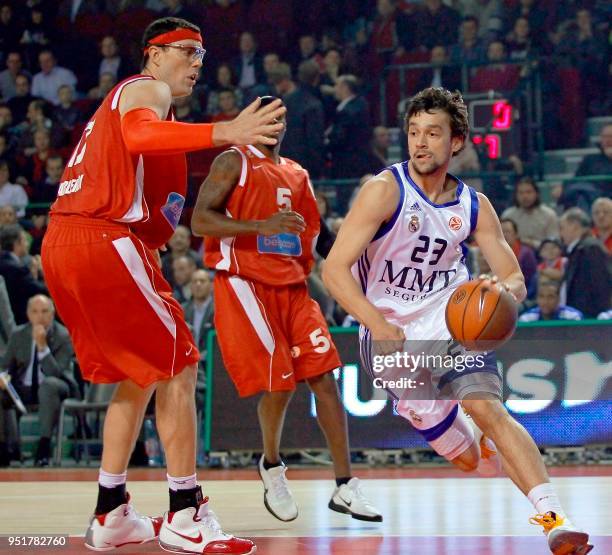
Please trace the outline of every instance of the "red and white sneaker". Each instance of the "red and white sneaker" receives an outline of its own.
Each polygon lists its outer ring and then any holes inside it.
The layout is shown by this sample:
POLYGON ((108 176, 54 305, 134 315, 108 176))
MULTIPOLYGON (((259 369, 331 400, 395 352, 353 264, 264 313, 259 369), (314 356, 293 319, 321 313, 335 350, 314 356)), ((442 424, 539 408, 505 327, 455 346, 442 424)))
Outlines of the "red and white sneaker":
POLYGON ((127 501, 108 513, 101 515, 94 515, 91 519, 85 537, 85 545, 88 549, 96 551, 110 551, 125 545, 141 544, 153 541, 158 536, 162 521, 161 517, 153 518, 141 515, 132 507, 129 495, 127 501))
POLYGON ((258 550, 252 541, 234 537, 223 532, 212 510, 208 509, 208 496, 200 502, 198 508, 190 507, 179 511, 166 513, 159 534, 159 546, 166 551, 177 553, 196 553, 206 555, 252 555, 258 550))

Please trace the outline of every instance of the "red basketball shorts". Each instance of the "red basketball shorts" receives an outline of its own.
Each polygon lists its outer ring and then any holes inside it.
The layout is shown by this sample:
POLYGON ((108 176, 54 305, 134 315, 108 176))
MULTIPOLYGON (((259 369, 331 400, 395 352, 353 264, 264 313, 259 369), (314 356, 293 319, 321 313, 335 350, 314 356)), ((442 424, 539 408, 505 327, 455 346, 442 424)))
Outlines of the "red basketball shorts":
POLYGON ((217 272, 214 282, 215 324, 224 364, 237 389, 240 396, 249 396, 261 391, 292 391, 298 382, 324 374, 340 366, 341 362, 318 304, 309 297, 306 285, 301 284, 282 287, 265 285, 223 272, 217 272))
POLYGON ((60 316, 69 330, 83 377, 95 383, 112 383, 130 379, 143 388, 155 382, 168 379, 182 371, 185 366, 198 363, 199 354, 184 318, 181 306, 171 295, 171 288, 162 275, 153 252, 148 248, 122 224, 77 216, 53 216, 43 242, 42 261, 45 279, 60 316))

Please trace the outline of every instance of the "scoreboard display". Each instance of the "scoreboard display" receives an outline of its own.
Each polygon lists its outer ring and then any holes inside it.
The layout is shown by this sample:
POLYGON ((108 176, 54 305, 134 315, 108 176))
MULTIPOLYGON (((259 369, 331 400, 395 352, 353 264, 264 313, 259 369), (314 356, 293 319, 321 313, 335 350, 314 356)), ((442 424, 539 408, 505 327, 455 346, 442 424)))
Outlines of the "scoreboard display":
POLYGON ((506 99, 493 99, 475 100, 468 102, 469 120, 471 135, 471 139, 475 146, 483 148, 488 158, 493 159, 506 158, 517 153, 516 137, 517 139, 518 110, 506 99))

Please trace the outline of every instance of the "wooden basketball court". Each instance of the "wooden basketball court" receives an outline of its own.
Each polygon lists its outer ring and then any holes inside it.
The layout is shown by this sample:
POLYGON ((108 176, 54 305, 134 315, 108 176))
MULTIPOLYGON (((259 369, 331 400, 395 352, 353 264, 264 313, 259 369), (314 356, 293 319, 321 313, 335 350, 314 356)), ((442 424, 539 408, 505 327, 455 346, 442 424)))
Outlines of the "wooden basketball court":
MULTIPOLYGON (((204 490, 226 531, 256 540, 259 555, 351 554, 406 555, 545 555, 549 552, 541 529, 527 523, 534 510, 507 478, 470 478, 450 468, 418 469, 356 469, 355 474, 364 480, 363 486, 368 496, 383 512, 384 523, 361 522, 330 511, 327 505, 334 486, 328 469, 305 470, 289 468, 288 477, 300 510, 298 520, 284 524, 268 514, 263 504, 263 489, 255 470, 201 470, 199 474, 204 490)), ((82 539, 97 491, 97 469, 11 470, 0 471, 0 553, 91 553, 83 547, 82 539), (69 536, 67 546, 60 548, 9 548, 7 535, 56 534, 69 536)), ((590 532, 595 548, 591 554, 612 555, 612 467, 604 466, 555 468, 550 471, 559 496, 575 522, 590 532)), ((128 473, 128 487, 136 507, 141 513, 159 515, 167 508, 168 496, 163 469, 135 469, 128 473)), ((119 553, 163 553, 154 542, 143 546, 122 548, 119 553)))

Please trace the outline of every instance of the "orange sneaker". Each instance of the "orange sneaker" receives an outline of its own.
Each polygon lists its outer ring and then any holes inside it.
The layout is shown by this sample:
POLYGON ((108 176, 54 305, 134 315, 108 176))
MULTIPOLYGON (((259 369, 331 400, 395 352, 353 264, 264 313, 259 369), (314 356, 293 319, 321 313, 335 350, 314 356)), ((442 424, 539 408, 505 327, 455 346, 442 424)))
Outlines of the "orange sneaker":
POLYGON ((572 525, 569 521, 553 512, 548 512, 544 514, 537 514, 530 519, 530 524, 539 525, 544 528, 543 532, 547 537, 550 550, 555 555, 585 555, 593 549, 593 545, 588 544, 589 537, 587 533, 579 530, 572 525))

